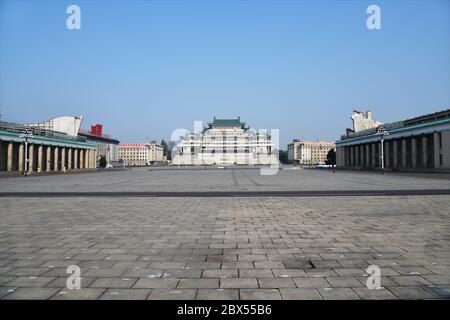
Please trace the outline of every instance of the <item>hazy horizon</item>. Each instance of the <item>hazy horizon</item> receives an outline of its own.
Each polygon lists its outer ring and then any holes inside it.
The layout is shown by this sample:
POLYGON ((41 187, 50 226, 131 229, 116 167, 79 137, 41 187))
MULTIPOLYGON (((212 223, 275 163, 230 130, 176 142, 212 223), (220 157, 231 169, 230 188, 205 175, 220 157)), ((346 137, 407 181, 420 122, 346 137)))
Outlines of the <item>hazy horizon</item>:
POLYGON ((0 1, 0 108, 2 120, 17 122, 40 122, 62 115, 84 116, 82 128, 89 128, 91 124, 102 123, 104 131, 124 143, 141 143, 149 139, 168 141, 172 130, 182 127, 192 131, 194 120, 202 120, 205 125, 215 117, 238 117, 254 129, 280 129, 280 146, 283 150, 294 138, 309 140, 335 140, 352 125, 350 117, 353 109, 373 112, 374 119, 384 122, 392 122, 450 108, 450 5, 448 1, 403 1, 399 2, 371 1, 276 1, 210 1, 165 2, 147 1, 72 1, 0 1), (381 7, 382 30, 370 30, 366 28, 367 8, 371 3, 381 7), (67 8, 71 3, 81 7, 81 30, 66 29, 67 8))

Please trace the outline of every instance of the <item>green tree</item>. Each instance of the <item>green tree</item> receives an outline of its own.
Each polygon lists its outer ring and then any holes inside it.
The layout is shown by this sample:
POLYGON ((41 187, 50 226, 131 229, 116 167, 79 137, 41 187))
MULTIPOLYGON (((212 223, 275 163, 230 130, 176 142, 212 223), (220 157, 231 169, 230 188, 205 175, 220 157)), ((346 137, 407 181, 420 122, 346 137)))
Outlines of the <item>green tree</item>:
POLYGON ((330 149, 327 155, 325 163, 328 165, 336 165, 336 153, 334 149, 330 149))
POLYGON ((164 141, 166 140, 162 139, 160 144, 163 146, 163 155, 166 156, 167 156, 168 152, 169 154, 169 149, 168 144, 164 141))
POLYGON ((99 160, 99 163, 100 167, 105 168, 107 164, 106 156, 102 155, 101 156, 99 160))
POLYGON ((288 154, 287 150, 279 150, 279 161, 283 164, 289 163, 288 162, 288 154))

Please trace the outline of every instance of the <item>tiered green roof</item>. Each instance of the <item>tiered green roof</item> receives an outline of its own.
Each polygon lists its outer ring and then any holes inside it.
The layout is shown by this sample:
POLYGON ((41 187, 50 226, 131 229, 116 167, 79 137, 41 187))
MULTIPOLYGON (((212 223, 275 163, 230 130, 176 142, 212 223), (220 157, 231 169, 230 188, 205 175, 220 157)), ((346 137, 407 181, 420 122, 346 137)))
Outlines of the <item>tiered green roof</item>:
POLYGON ((210 128, 214 126, 238 126, 243 128, 245 125, 245 123, 240 121, 240 117, 234 118, 218 118, 214 117, 213 122, 209 123, 209 126, 210 128))

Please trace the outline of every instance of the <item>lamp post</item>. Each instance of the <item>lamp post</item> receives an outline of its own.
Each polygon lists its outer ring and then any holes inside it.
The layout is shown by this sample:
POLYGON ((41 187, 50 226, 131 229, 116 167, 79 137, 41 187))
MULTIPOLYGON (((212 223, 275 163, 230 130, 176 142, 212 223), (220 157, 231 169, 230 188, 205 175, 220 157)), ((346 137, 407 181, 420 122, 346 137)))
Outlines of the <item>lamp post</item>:
POLYGON ((20 135, 19 137, 24 138, 25 140, 24 144, 25 146, 24 154, 25 158, 24 175, 27 176, 28 174, 28 162, 29 164, 28 155, 28 138, 34 137, 33 136, 30 132, 26 131, 25 133, 20 135))
POLYGON ((379 127, 376 134, 381 136, 381 165, 382 173, 384 174, 384 138, 386 136, 390 134, 384 129, 385 128, 379 127))

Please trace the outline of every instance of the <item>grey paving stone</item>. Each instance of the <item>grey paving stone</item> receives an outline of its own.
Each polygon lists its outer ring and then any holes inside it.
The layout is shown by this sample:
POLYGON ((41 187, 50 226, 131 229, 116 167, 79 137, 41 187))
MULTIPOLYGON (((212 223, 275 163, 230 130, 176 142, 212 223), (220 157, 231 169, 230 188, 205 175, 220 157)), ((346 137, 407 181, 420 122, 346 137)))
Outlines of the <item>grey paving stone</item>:
POLYGON ((258 278, 259 286, 261 288, 295 288, 296 286, 294 282, 291 278, 258 278))
POLYGON ((104 291, 104 289, 83 288, 81 289, 65 289, 61 290, 54 295, 51 299, 54 300, 95 300, 99 298, 100 296, 104 291))
POLYGON ((258 285, 257 278, 228 278, 224 279, 220 279, 220 288, 258 288, 258 285))
POLYGON ((212 269, 208 270, 203 270, 202 277, 205 278, 234 278, 238 277, 238 270, 232 269, 212 269))
POLYGON ((356 278, 352 277, 326 277, 327 281, 330 283, 331 287, 336 288, 342 287, 346 288, 359 287, 363 286, 361 282, 359 282, 356 278))
POLYGON ((6 286, 23 287, 43 287, 50 282, 56 278, 54 277, 45 277, 25 276, 20 276, 10 281, 5 284, 6 286))
POLYGON ((115 278, 109 277, 111 278, 98 278, 92 283, 91 283, 89 287, 94 288, 130 288, 136 283, 137 279, 138 278, 115 278))
POLYGON ((125 271, 125 269, 121 269, 107 268, 108 269, 102 268, 91 268, 89 269, 84 271, 82 268, 81 272, 82 276, 89 277, 120 277, 125 271))
POLYGON ((238 300, 239 298, 239 290, 237 289, 198 289, 196 299, 199 300, 238 300))
POLYGON ((239 272, 239 277, 244 278, 256 278, 271 277, 273 278, 274 276, 271 269, 240 269, 239 272))
POLYGON ((293 280, 298 288, 324 288, 329 287, 331 286, 329 282, 324 278, 294 278, 293 280))
POLYGON ((254 264, 251 262, 222 262, 221 268, 224 269, 251 269, 255 268, 254 264))
POLYGON ((16 287, 0 287, 0 299, 5 296, 13 292, 18 288, 16 287))
POLYGON ((195 289, 153 289, 150 294, 151 295, 147 298, 150 300, 194 300, 198 291, 195 289))
POLYGON ((305 271, 301 269, 273 269, 272 271, 275 277, 289 278, 300 277, 307 277, 307 276, 305 271))
POLYGON ((438 298, 438 295, 432 293, 420 287, 408 286, 404 287, 388 287, 387 289, 389 290, 395 295, 401 299, 434 299, 438 298))
POLYGON ((240 299, 245 300, 281 300, 281 296, 279 290, 275 289, 240 289, 240 299))
POLYGON ((19 288, 13 292, 3 297, 2 299, 7 300, 46 300, 52 297, 59 289, 53 288, 35 288, 25 287, 23 288, 19 288))
POLYGON ((99 299, 102 300, 145 300, 149 297, 151 290, 149 289, 131 289, 115 288, 111 288, 109 289, 108 289, 103 293, 99 299))
POLYGON ((151 288, 149 289, 156 288, 176 288, 176 287, 178 283, 178 279, 174 279, 164 278, 165 279, 157 278, 139 278, 137 282, 134 284, 133 288, 151 288))
POLYGON ((208 279, 202 278, 204 279, 180 279, 178 283, 178 287, 176 288, 219 288, 219 279, 208 279))
POLYGON ((358 300, 361 298, 350 288, 320 288, 318 290, 322 297, 326 300, 358 300))
POLYGON ((317 290, 318 289, 310 288, 299 288, 293 289, 285 288, 280 290, 283 300, 322 300, 322 297, 317 290))
MULTIPOLYGON (((46 287, 55 288, 67 288, 67 277, 59 277, 55 278, 44 286, 46 287)), ((81 277, 80 284, 81 288, 86 288, 97 278, 89 277, 89 278, 81 277)))
POLYGON ((402 286, 407 286, 411 285, 412 286, 427 285, 431 284, 431 282, 423 277, 419 276, 412 275, 410 276, 390 276, 389 279, 393 280, 397 285, 402 286))
POLYGON ((336 272, 331 269, 313 269, 307 270, 309 269, 305 270, 305 271, 308 277, 312 277, 313 278, 317 277, 321 278, 326 277, 332 277, 337 276, 336 272))
POLYGON ((361 299, 368 300, 380 300, 387 299, 391 300, 398 299, 398 298, 385 288, 375 289, 369 289, 366 287, 358 287, 352 289, 358 294, 361 299))

